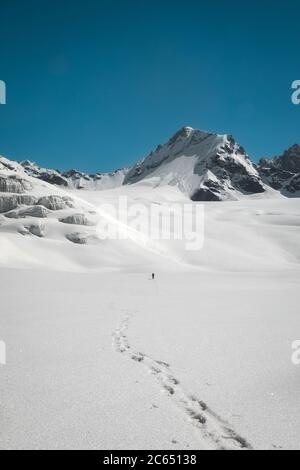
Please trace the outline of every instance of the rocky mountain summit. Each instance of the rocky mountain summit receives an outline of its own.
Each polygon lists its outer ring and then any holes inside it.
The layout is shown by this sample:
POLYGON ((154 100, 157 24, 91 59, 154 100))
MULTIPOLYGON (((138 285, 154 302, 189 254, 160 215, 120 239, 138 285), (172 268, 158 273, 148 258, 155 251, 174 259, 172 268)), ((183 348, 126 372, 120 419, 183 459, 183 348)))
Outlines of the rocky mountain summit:
POLYGON ((152 180, 155 186, 168 184, 177 186, 194 201, 218 201, 236 199, 241 195, 263 193, 266 189, 255 167, 243 147, 237 143, 231 135, 219 135, 196 130, 189 127, 185 127, 180 130, 164 145, 160 145, 143 160, 132 167, 125 177, 124 184, 131 184, 146 180, 152 180))
POLYGON ((281 155, 269 159, 265 158, 260 160, 258 166, 258 170, 264 183, 279 191, 284 195, 288 197, 300 197, 300 146, 296 143, 281 155))
POLYGON ((242 146, 238 144, 231 135, 221 135, 205 132, 188 127, 183 127, 170 138, 167 143, 160 145, 145 158, 128 168, 117 170, 111 173, 102 173, 88 174, 73 170, 62 172, 43 168, 27 160, 20 164, 28 175, 63 188, 93 190, 113 189, 122 185, 134 184, 143 181, 154 187, 166 185, 178 186, 181 191, 193 200, 198 201, 217 201, 238 199, 242 195, 263 193, 266 188, 257 170, 242 146))

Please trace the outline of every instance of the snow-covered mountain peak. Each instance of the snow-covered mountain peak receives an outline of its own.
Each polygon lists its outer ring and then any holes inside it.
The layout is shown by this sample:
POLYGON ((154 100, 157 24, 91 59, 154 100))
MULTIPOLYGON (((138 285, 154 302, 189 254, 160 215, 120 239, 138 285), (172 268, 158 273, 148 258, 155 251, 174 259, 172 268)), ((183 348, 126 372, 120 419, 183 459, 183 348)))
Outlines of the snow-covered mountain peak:
POLYGON ((132 167, 125 177, 124 184, 131 184, 146 180, 151 181, 154 186, 171 185, 178 186, 181 191, 191 198, 197 200, 216 200, 237 199, 240 194, 250 194, 264 192, 265 188, 255 168, 243 147, 239 145, 231 135, 222 135, 209 133, 189 127, 185 127, 176 132, 165 144, 160 145, 145 158, 132 167))
MULTIPOLYGON (((19 164, 2 159, 2 168, 13 168, 16 164, 25 174, 62 188, 75 189, 96 190, 113 189, 123 185, 141 183, 145 183, 148 187, 167 186, 176 186, 188 197, 194 200, 205 201, 210 200, 214 201, 238 199, 244 195, 262 193, 267 189, 264 183, 269 184, 264 175, 259 174, 260 166, 256 167, 251 161, 244 148, 229 133, 224 135, 203 131, 187 126, 181 128, 163 144, 159 145, 144 158, 132 166, 109 173, 99 173, 89 174, 74 170, 63 172, 51 169, 43 168, 29 160, 24 161, 19 164)), ((296 144, 282 156, 272 160, 273 167, 284 169, 288 167, 298 168, 300 160, 300 147, 296 144)), ((293 180, 293 192, 295 188, 295 180, 293 180)))

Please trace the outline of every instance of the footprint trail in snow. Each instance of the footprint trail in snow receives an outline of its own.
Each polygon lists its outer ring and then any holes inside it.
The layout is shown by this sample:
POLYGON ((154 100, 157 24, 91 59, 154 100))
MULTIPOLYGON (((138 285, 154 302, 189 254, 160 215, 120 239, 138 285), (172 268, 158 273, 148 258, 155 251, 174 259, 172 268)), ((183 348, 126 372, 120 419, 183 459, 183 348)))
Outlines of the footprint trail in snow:
POLYGON ((148 371, 158 382, 162 390, 166 392, 175 405, 180 409, 197 432, 201 444, 206 448, 220 450, 252 450, 251 446, 244 438, 239 435, 223 420, 207 406, 208 405, 195 396, 186 392, 181 386, 179 381, 172 373, 169 364, 163 361, 156 360, 141 352, 134 351, 129 343, 126 333, 129 325, 129 317, 125 317, 113 334, 113 345, 115 350, 130 359, 144 366, 148 371))

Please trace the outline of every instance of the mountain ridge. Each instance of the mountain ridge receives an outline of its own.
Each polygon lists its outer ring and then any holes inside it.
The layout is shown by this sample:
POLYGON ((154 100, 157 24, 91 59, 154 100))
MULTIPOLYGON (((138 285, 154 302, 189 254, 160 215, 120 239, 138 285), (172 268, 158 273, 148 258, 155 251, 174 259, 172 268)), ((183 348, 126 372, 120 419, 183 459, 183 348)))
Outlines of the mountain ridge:
MULTIPOLYGON (((92 190, 104 190, 144 182, 153 187, 167 185, 176 186, 191 199, 197 201, 212 201, 235 200, 244 195, 261 194, 271 188, 288 197, 300 196, 300 147, 297 143, 291 147, 280 156, 267 159, 261 159, 258 163, 254 163, 243 147, 229 134, 217 134, 196 129, 189 126, 185 126, 180 129, 163 144, 160 144, 145 157, 131 166, 106 173, 99 172, 88 174, 74 169, 62 172, 56 169, 50 169, 44 168, 28 160, 18 163, 27 175, 65 189, 92 190)), ((13 166, 12 160, 5 159, 13 166)))

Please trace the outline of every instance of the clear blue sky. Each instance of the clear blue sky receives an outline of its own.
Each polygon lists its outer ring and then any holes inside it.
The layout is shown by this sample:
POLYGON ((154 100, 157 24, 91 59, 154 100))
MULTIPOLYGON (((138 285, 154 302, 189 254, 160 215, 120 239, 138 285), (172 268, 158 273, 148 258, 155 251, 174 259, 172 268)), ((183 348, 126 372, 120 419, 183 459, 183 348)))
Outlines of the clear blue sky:
POLYGON ((147 154, 157 144, 163 142, 180 127, 184 125, 221 133, 232 133, 254 158, 278 153, 295 142, 300 143, 300 107, 291 104, 291 83, 300 77, 300 0, 256 0, 241 2, 226 0, 205 1, 197 0, 50 0, 9 0, 0 2, 0 79, 7 82, 7 105, 0 107, 0 153, 19 160, 27 158, 46 166, 67 169, 75 167, 87 171, 104 171, 127 165, 147 154))

